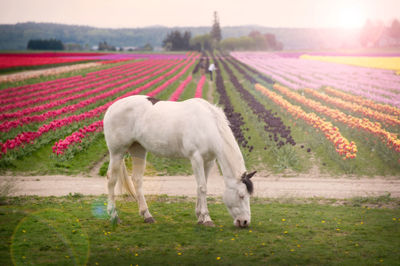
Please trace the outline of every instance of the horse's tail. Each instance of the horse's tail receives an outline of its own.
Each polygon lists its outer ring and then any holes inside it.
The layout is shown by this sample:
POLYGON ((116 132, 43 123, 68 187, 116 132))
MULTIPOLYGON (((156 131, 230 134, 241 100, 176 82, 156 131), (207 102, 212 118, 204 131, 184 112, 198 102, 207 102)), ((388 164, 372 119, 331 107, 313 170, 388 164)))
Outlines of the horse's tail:
POLYGON ((120 168, 120 173, 118 177, 118 181, 120 182, 121 188, 121 194, 127 194, 136 200, 137 199, 135 189, 132 181, 130 177, 129 176, 124 160, 122 160, 120 168))

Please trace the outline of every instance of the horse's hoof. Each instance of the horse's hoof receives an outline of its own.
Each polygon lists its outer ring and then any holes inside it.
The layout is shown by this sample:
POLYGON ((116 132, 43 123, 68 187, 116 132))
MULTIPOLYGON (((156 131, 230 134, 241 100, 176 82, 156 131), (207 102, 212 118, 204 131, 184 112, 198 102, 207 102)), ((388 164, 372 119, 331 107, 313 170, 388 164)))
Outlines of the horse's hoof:
POLYGON ((208 227, 215 227, 215 225, 213 221, 208 221, 204 222, 200 221, 199 220, 198 225, 202 225, 208 227))
POLYGON ((215 227, 215 226, 214 222, 210 221, 206 221, 208 222, 204 222, 203 225, 209 227, 215 227))
POLYGON ((117 227, 116 226, 121 224, 121 221, 119 217, 118 216, 116 217, 110 219, 110 220, 113 227, 117 227))
POLYGON ((155 223, 155 219, 152 217, 147 217, 149 218, 145 218, 144 222, 147 223, 151 224, 155 223))

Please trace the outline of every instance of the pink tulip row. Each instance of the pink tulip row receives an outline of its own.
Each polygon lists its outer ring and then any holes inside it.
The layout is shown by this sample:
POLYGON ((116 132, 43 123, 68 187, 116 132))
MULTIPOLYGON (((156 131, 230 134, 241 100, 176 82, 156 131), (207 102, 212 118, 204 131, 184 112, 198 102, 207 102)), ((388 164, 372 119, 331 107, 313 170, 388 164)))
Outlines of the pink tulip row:
MULTIPOLYGON (((88 92, 65 98, 61 100, 30 108, 27 108, 17 112, 9 114, 4 114, 0 116, 1 117, 8 115, 8 117, 16 117, 20 119, 12 121, 6 121, 0 125, 0 131, 7 132, 11 129, 25 124, 34 122, 43 121, 51 117, 53 117, 69 112, 77 111, 75 106, 80 106, 80 108, 89 104, 93 103, 95 98, 98 99, 103 99, 112 95, 108 92, 101 94, 87 100, 82 101, 74 105, 66 106, 56 110, 49 111, 43 114, 30 116, 26 116, 26 115, 34 112, 38 112, 50 109, 64 104, 70 101, 83 98, 86 98, 100 92, 104 91, 121 84, 127 83, 132 84, 131 80, 136 80, 141 77, 145 75, 150 73, 161 66, 156 66, 141 73, 122 80, 104 85, 101 83, 96 84, 96 86, 103 85, 95 89, 88 92)), ((157 75, 164 71, 170 67, 170 65, 168 65, 159 71, 155 72, 151 75, 157 75)))
MULTIPOLYGON (((119 75, 105 78, 93 78, 85 81, 78 84, 74 84, 66 87, 58 87, 47 90, 37 96, 43 96, 41 97, 31 97, 27 96, 26 101, 24 101, 19 97, 11 99, 13 104, 6 105, 0 108, 0 112, 8 111, 16 108, 20 108, 33 105, 40 103, 51 101, 66 97, 66 96, 75 94, 106 83, 113 82, 117 80, 122 78, 127 75, 132 75, 143 71, 147 67, 145 66, 131 70, 129 70, 124 72, 119 75), (75 88, 65 91, 63 91, 67 88, 75 88)), ((6 116, 4 117, 0 116, 1 120, 5 118, 13 118, 13 116, 6 116)))
MULTIPOLYGON (((184 64, 192 64, 195 62, 193 60, 189 63, 190 58, 185 61, 177 66, 172 70, 162 75, 158 78, 149 82, 142 86, 121 96, 116 99, 96 108, 84 113, 76 115, 72 115, 61 119, 54 120, 48 124, 43 125, 35 132, 25 132, 18 134, 15 138, 6 140, 5 143, 0 143, 1 149, 0 155, 6 154, 10 150, 29 144, 33 143, 35 140, 51 130, 57 130, 61 128, 76 122, 85 120, 100 116, 104 113, 111 104, 117 100, 133 95, 135 95, 157 83, 165 79, 169 76, 175 72, 184 64)), ((130 86, 125 84, 124 87, 126 88, 130 86)), ((174 76, 170 80, 176 80, 174 76)), ((187 67, 183 68, 187 70, 187 67)), ((183 72, 181 72, 177 75, 179 75, 183 72)), ((165 82, 170 82, 168 80, 165 82)))
POLYGON ((177 75, 172 78, 168 80, 162 85, 160 86, 156 89, 152 91, 147 94, 148 96, 152 97, 156 95, 165 89, 174 82, 178 80, 181 76, 183 76, 190 67, 195 63, 195 59, 192 59, 190 63, 185 66, 177 75))
POLYGON ((180 96, 183 92, 187 85, 191 82, 192 78, 192 75, 189 75, 178 87, 172 95, 170 96, 169 100, 172 101, 176 101, 178 100, 180 96))
POLYGON ((206 80, 206 76, 204 75, 202 75, 197 85, 195 95, 194 97, 197 98, 202 98, 203 91, 203 87, 206 80))
POLYGON ((101 70, 89 73, 84 77, 80 75, 67 78, 63 78, 44 82, 16 87, 5 89, 0 91, 0 99, 6 99, 12 97, 20 96, 24 96, 32 94, 40 94, 44 90, 55 88, 60 88, 72 85, 75 86, 83 81, 85 81, 99 77, 101 78, 107 76, 113 75, 123 70, 142 65, 145 61, 139 61, 134 63, 123 65, 101 70))
MULTIPOLYGON (((87 93, 81 94, 78 98, 85 97, 94 93, 95 92, 100 92, 115 86, 125 84, 106 92, 82 101, 73 105, 69 105, 56 110, 51 111, 38 115, 29 116, 25 116, 17 120, 11 121, 7 121, 1 124, 0 125, 0 132, 7 132, 13 128, 35 122, 40 122, 48 119, 49 118, 58 116, 67 113, 75 112, 82 108, 101 100, 105 99, 126 90, 126 88, 134 86, 146 81, 150 78, 159 74, 159 70, 151 75, 143 76, 149 72, 147 70, 146 73, 139 74, 135 76, 130 77, 121 81, 103 86, 98 88, 92 93, 87 93)), ((64 100, 52 103, 47 104, 39 107, 41 111, 55 106, 60 105, 70 100, 69 98, 64 99, 64 100)), ((170 67, 169 65, 160 70, 160 71, 164 71, 170 67)), ((39 110, 37 106, 36 110, 39 110)))
POLYGON ((100 120, 82 128, 68 136, 64 139, 57 142, 55 144, 52 148, 53 153, 57 155, 62 155, 70 146, 75 144, 76 143, 81 143, 84 138, 92 134, 97 132, 101 132, 103 129, 103 122, 104 121, 100 120))
POLYGON ((4 109, 12 109, 16 107, 22 107, 27 106, 46 101, 55 99, 64 97, 70 94, 73 94, 80 91, 79 88, 88 87, 88 88, 96 82, 103 81, 110 78, 110 77, 115 79, 118 77, 123 78, 124 76, 131 75, 138 72, 143 71, 147 64, 140 62, 141 63, 125 65, 127 66, 123 69, 111 69, 114 71, 108 71, 106 75, 85 77, 76 82, 74 82, 55 84, 44 88, 38 89, 33 93, 28 93, 22 94, 25 96, 18 95, 1 100, 0 103, 5 104, 18 102, 19 106, 4 106, 0 111, 4 111, 4 109), (27 100, 27 102, 23 102, 27 100))
POLYGON ((396 76, 392 71, 359 67, 304 59, 282 57, 276 54, 270 53, 248 53, 234 52, 232 56, 266 74, 281 84, 294 89, 311 88, 316 89, 325 86, 331 86, 358 95, 364 96, 373 100, 393 105, 399 107, 400 105, 400 76, 396 76))
MULTIPOLYGON (((87 127, 92 130, 82 132, 82 130, 77 131, 68 136, 64 139, 60 139, 57 143, 56 141, 52 148, 53 152, 57 155, 62 155, 72 146, 76 144, 81 142, 83 138, 87 137, 90 133, 95 132, 99 132, 102 130, 103 124, 101 120, 95 122, 87 127)), ((192 77, 190 74, 178 87, 172 95, 169 100, 172 101, 177 101, 187 85, 188 85, 192 79, 192 77)), ((187 70, 194 62, 193 59, 192 62, 187 65, 182 71, 172 78, 168 80, 163 84, 151 92, 157 92, 155 93, 148 93, 154 96, 166 88, 165 84, 171 84, 172 82, 177 80, 176 76, 182 76, 187 70)), ((126 97, 137 94, 143 91, 143 87, 137 89, 118 98, 118 99, 126 97)), ((146 88, 149 87, 146 83, 146 88)))
MULTIPOLYGON (((126 72, 122 75, 118 75, 111 78, 102 79, 100 82, 94 83, 89 83, 84 85, 86 86, 81 86, 70 90, 66 92, 58 93, 56 97, 54 96, 43 98, 37 101, 32 101, 29 105, 36 103, 43 102, 48 102, 49 98, 52 100, 56 100, 60 98, 62 99, 57 101, 60 105, 73 100, 78 99, 86 96, 83 94, 76 94, 76 93, 84 91, 93 87, 103 86, 105 84, 109 83, 114 84, 113 81, 127 79, 126 76, 129 75, 133 75, 139 73, 149 73, 152 71, 142 71, 147 68, 151 67, 153 66, 149 64, 148 66, 144 66, 139 69, 132 70, 131 72, 126 72), (70 94, 74 94, 74 96, 64 98, 70 94)), ((28 108, 12 113, 6 113, 0 115, 0 120, 12 118, 17 118, 35 112, 39 112, 43 110, 42 106, 33 106, 35 107, 28 108)), ((45 109, 53 108, 56 105, 49 106, 44 103, 45 109)), ((92 90, 87 92, 87 93, 96 92, 96 89, 92 90)), ((162 62, 157 66, 163 66, 162 62)))

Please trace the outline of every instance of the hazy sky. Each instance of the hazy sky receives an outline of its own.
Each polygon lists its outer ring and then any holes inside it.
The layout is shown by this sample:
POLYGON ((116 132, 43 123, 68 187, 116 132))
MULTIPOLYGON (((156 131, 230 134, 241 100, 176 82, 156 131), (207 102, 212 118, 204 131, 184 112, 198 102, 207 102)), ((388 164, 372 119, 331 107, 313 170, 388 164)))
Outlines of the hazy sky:
POLYGON ((362 26, 367 18, 383 20, 386 24, 395 18, 400 19, 400 0, 201 0, 197 1, 187 0, 0 0, 0 24, 11 24, 30 21, 37 22, 49 22, 116 28, 140 27, 156 25, 173 26, 211 26, 213 18, 213 11, 218 11, 221 26, 247 25, 252 24, 274 27, 357 27, 362 26))

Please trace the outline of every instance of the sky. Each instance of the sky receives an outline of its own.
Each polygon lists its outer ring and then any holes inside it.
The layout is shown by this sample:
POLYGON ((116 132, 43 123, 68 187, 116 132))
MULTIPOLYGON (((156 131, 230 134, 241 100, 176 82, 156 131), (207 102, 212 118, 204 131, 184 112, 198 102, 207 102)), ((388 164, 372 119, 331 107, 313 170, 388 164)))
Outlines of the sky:
POLYGON ((213 12, 217 10, 221 26, 256 25, 272 27, 321 28, 335 28, 339 27, 350 28, 362 27, 367 18, 374 20, 382 20, 386 25, 396 18, 400 21, 400 0, 201 0, 197 1, 187 0, 0 0, 0 24, 12 24, 22 22, 48 22, 111 28, 133 28, 159 25, 171 27, 178 26, 210 26, 213 21, 213 12))

